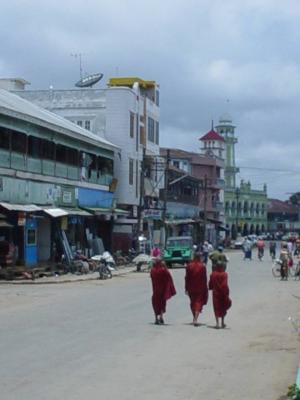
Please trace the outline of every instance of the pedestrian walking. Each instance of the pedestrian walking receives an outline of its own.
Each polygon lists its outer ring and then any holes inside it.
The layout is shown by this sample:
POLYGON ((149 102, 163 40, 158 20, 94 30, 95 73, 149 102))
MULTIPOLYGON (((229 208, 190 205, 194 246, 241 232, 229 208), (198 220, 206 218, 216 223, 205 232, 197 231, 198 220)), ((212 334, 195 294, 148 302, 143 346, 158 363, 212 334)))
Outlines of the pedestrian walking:
POLYGON ((154 246, 152 250, 152 256, 156 258, 160 258, 161 256, 161 251, 159 247, 158 246, 154 246))
POLYGON ((287 243, 287 248, 289 256, 292 256, 293 250, 293 243, 290 239, 287 243))
POLYGON ((173 281, 172 277, 164 262, 159 259, 156 259, 150 271, 150 275, 152 282, 153 295, 152 296, 152 304, 155 316, 155 324, 157 325, 164 324, 163 314, 166 312, 166 301, 176 294, 176 290, 173 281))
POLYGON ((223 248, 222 246, 218 246, 217 250, 213 251, 209 256, 210 259, 212 263, 212 269, 213 271, 216 267, 217 266, 223 266, 224 270, 226 270, 227 266, 228 259, 226 255, 223 252, 223 248))
POLYGON ((213 300, 213 306, 216 322, 215 328, 217 329, 226 327, 225 321, 225 317, 229 308, 230 308, 232 304, 231 300, 229 296, 228 277, 227 273, 224 270, 223 266, 219 265, 213 270, 210 276, 209 285, 209 289, 212 290, 213 300), (221 326, 220 323, 220 319, 221 321, 221 326))
POLYGON ((189 263, 186 268, 185 283, 185 293, 189 296, 190 300, 190 306, 193 317, 193 326, 199 326, 198 319, 199 315, 202 311, 203 306, 207 304, 208 297, 207 276, 205 264, 201 260, 201 255, 198 253, 196 253, 192 262, 189 263))
POLYGON ((245 238, 242 246, 244 253, 244 260, 249 259, 251 262, 252 258, 252 250, 253 244, 250 238, 248 237, 246 238, 245 238))
POLYGON ((202 251, 204 263, 207 264, 209 251, 209 243, 206 241, 205 241, 202 247, 202 251))
POLYGON ((270 255, 273 261, 276 257, 276 243, 273 239, 272 241, 270 241, 269 245, 269 249, 270 255))

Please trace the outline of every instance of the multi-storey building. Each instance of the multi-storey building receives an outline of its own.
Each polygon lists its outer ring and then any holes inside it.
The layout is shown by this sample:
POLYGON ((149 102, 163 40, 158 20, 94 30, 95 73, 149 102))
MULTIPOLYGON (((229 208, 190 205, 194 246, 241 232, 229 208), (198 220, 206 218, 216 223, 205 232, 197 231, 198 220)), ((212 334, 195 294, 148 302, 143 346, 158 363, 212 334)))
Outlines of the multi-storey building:
MULTIPOLYGON (((198 181, 199 187, 197 193, 190 193, 194 203, 193 208, 187 204, 186 207, 179 206, 180 212, 183 213, 187 207, 194 215, 185 214, 185 218, 192 218, 195 220, 194 228, 196 228, 196 223, 199 227, 198 232, 198 240, 204 240, 204 237, 216 244, 219 229, 224 229, 224 210, 223 199, 224 181, 223 174, 224 162, 220 153, 216 157, 211 148, 213 141, 210 142, 210 136, 204 135, 201 139, 206 152, 205 154, 196 153, 175 149, 169 149, 170 162, 173 167, 192 177, 198 181)), ((161 149, 161 155, 166 157, 167 149, 161 149)))
MULTIPOLYGON (((133 77, 125 78, 111 78, 106 89, 85 88, 66 90, 25 90, 26 81, 20 80, 11 80, 9 87, 8 80, 0 80, 0 85, 4 84, 20 96, 67 119, 72 122, 92 132, 98 136, 111 141, 119 147, 120 151, 115 153, 114 163, 115 167, 115 176, 118 181, 115 197, 118 206, 128 211, 129 215, 125 218, 118 220, 114 227, 114 233, 120 248, 130 247, 136 232, 140 229, 137 225, 138 217, 138 209, 140 204, 141 166, 143 154, 154 156, 159 155, 159 88, 156 82, 133 77)), ((153 198, 158 196, 157 191, 152 193, 153 198)))
POLYGON ((277 199, 269 199, 268 204, 268 208, 267 212, 268 218, 268 232, 273 233, 279 232, 284 233, 291 232, 300 231, 300 223, 299 219, 300 213, 300 209, 298 205, 292 204, 286 201, 282 201, 277 199))
POLYGON ((66 240, 74 250, 80 248, 84 252, 88 246, 88 239, 97 236, 105 237, 106 249, 110 246, 110 231, 112 227, 112 219, 117 212, 113 207, 113 174, 114 152, 120 150, 109 141, 86 130, 57 115, 39 107, 20 97, 0 88, 0 207, 1 211, 0 234, 0 256, 5 243, 16 247, 15 257, 20 264, 32 265, 53 259, 58 251, 64 252, 66 240))
POLYGON ((237 141, 235 134, 235 127, 229 115, 225 115, 220 118, 219 123, 216 127, 217 133, 224 138, 225 146, 225 218, 228 231, 231 237, 235 238, 238 233, 244 235, 264 232, 267 228, 267 188, 265 184, 262 190, 253 190, 250 182, 241 181, 240 185, 237 185, 236 176, 240 169, 236 167, 235 156, 235 145, 237 141))

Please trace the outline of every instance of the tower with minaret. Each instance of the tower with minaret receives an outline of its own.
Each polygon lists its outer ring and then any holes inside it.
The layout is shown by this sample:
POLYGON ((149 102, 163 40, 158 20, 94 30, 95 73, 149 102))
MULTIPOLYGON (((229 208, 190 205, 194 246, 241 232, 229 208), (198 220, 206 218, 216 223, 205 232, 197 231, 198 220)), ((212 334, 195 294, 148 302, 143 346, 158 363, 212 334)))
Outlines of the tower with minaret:
POLYGON ((225 142, 225 181, 226 189, 232 189, 236 188, 236 175, 240 170, 236 167, 235 158, 235 144, 237 143, 237 139, 235 136, 235 126, 233 125, 231 116, 229 114, 225 114, 220 117, 219 123, 215 128, 219 135, 220 135, 224 138, 225 142))

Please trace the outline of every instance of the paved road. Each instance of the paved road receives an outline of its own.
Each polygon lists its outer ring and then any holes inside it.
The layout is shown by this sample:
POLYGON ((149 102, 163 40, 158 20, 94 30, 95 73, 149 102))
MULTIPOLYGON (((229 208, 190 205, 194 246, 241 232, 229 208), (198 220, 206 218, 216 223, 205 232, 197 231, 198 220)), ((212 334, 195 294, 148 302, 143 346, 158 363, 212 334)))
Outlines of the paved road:
POLYGON ((252 400, 256 399, 275 400, 285 393, 287 386, 294 381, 297 365, 300 360, 298 338, 287 319, 289 314, 296 315, 300 301, 291 295, 300 295, 300 281, 281 282, 273 278, 270 273, 271 263, 269 259, 262 262, 242 262, 240 253, 231 253, 229 270, 231 293, 233 304, 227 319, 228 329, 218 331, 212 328, 214 319, 210 300, 201 317, 204 326, 197 328, 190 325, 191 318, 188 301, 183 289, 184 270, 172 270, 178 293, 168 304, 167 326, 154 326, 150 303, 150 280, 148 274, 132 274, 104 282, 96 281, 64 285, 20 286, 0 286, 0 352, 1 356, 0 371, 1 400, 85 400, 98 398, 113 400, 186 400, 191 399, 222 400, 252 400))

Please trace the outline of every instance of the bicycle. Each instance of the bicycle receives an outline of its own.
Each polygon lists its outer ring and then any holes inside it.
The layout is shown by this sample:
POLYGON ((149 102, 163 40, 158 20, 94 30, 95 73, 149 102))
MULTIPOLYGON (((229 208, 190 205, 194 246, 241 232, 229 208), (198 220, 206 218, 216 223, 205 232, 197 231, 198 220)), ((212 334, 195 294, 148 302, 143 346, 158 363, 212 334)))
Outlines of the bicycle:
MULTIPOLYGON (((280 259, 276 259, 273 263, 272 268, 272 273, 275 278, 277 278, 281 277, 281 270, 282 262, 280 259)), ((293 264, 293 266, 288 266, 288 276, 293 277, 295 277, 298 272, 299 275, 300 271, 300 263, 299 261, 296 268, 293 264), (298 267, 298 271, 297 269, 298 267)))
POLYGON ((297 263, 296 268, 295 266, 295 271, 294 275, 296 281, 296 279, 300 280, 300 259, 297 263))

